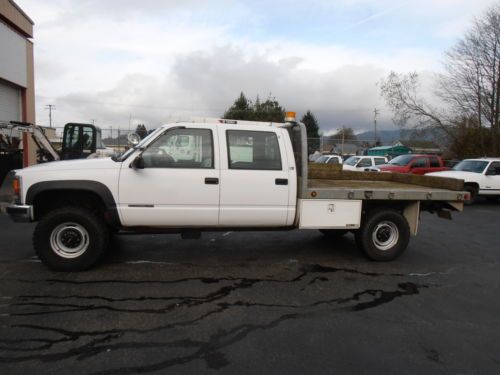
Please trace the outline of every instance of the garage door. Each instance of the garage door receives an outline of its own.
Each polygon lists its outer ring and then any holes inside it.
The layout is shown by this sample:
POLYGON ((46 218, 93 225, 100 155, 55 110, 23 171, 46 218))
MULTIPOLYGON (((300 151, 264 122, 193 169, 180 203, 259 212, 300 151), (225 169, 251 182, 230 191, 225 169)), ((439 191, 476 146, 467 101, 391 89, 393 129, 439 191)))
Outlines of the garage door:
POLYGON ((11 85, 1 82, 0 83, 0 121, 21 121, 21 90, 11 85))

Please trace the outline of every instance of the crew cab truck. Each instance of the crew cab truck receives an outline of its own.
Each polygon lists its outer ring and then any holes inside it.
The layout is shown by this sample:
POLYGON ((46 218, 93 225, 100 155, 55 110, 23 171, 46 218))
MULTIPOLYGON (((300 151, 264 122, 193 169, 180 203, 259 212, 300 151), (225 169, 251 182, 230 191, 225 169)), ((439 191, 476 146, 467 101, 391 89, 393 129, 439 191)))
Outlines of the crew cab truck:
POLYGON ((427 173, 448 170, 449 168, 445 166, 443 161, 439 156, 433 155, 427 155, 408 154, 404 155, 401 155, 393 159, 387 164, 378 166, 377 170, 385 172, 410 173, 412 174, 423 175, 427 173))
MULTIPOLYGON (((33 237, 35 251, 44 264, 55 270, 76 271, 88 268, 95 264, 107 249, 111 232, 154 232, 181 233, 183 237, 198 237, 202 231, 227 230, 267 230, 318 229, 332 239, 351 231, 355 233, 356 242, 370 259, 382 261, 395 259, 406 249, 411 235, 417 232, 420 209, 442 212, 461 210, 466 192, 399 183, 350 181, 321 179, 321 173, 308 179, 307 140, 305 126, 289 116, 287 123, 270 123, 223 120, 175 123, 162 126, 119 157, 102 159, 53 162, 16 171, 13 185, 16 196, 16 202, 7 207, 7 213, 16 221, 38 221, 33 237), (193 147, 184 150, 182 158, 174 156, 172 150, 178 139, 185 138, 180 146, 189 143, 193 147)), ((350 172, 357 175, 366 172, 350 172)))

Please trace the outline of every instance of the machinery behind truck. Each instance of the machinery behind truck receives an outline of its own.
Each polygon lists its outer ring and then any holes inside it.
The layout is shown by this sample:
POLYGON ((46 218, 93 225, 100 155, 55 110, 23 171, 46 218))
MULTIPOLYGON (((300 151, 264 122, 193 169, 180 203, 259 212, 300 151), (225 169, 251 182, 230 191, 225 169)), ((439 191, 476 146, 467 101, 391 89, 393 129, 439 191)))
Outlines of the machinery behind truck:
POLYGON ((64 126, 61 149, 57 150, 53 145, 47 136, 45 128, 38 125, 21 122, 12 121, 10 122, 0 122, 0 184, 10 170, 21 168, 27 164, 24 160, 30 144, 36 148, 36 163, 41 163, 60 160, 81 159, 89 157, 101 157, 114 155, 114 151, 103 144, 100 128, 92 124, 76 123, 69 123, 64 126), (33 142, 26 142, 28 137, 33 142))

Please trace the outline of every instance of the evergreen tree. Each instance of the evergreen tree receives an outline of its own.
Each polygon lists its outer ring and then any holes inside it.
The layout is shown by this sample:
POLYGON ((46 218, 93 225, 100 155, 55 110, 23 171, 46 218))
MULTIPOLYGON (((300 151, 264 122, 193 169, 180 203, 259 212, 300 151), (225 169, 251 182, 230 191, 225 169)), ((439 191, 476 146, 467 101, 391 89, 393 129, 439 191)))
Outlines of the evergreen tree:
POLYGON ((254 121, 284 122, 285 113, 284 109, 275 98, 270 95, 265 102, 261 102, 259 97, 256 98, 255 103, 248 99, 246 97, 242 91, 239 96, 235 101, 231 107, 224 113, 223 118, 228 119, 254 121))
POLYGON ((320 151, 320 144, 319 123, 313 113, 309 109, 303 117, 302 117, 301 121, 305 126, 307 131, 308 147, 308 155, 316 151, 320 151))
POLYGON ((224 113, 223 117, 224 119, 245 120, 252 120, 253 114, 253 106, 251 100, 247 99, 243 92, 241 92, 239 97, 235 101, 231 107, 224 113))

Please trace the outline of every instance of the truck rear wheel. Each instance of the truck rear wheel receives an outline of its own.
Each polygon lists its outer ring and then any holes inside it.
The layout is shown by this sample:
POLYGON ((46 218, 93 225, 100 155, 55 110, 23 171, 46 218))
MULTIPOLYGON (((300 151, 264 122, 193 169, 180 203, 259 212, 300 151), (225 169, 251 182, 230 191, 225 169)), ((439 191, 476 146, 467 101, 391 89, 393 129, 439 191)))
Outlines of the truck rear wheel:
POLYGON ((109 232, 105 222, 92 211, 79 207, 63 207, 50 212, 41 219, 35 229, 33 237, 33 244, 37 254, 44 264, 56 271, 81 271, 89 268, 100 259, 107 247, 109 239, 109 232))
POLYGON ((402 214, 395 210, 389 209, 382 209, 369 212, 363 221, 360 229, 356 231, 355 236, 356 242, 359 247, 369 259, 377 261, 388 261, 393 260, 402 254, 407 248, 410 238, 410 231, 408 223, 406 219, 402 214))

